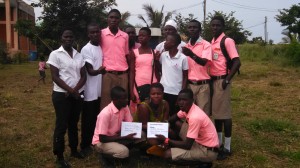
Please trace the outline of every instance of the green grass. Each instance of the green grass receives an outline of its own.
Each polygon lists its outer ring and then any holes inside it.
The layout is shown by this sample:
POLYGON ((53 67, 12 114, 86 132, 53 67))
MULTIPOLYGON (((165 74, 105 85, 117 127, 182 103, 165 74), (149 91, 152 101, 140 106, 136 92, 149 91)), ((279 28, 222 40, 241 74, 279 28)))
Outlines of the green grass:
MULTIPOLYGON (((235 76, 232 82, 232 100, 233 122, 232 148, 233 154, 229 159, 222 161, 217 161, 213 164, 215 168, 273 167, 283 167, 296 168, 300 167, 300 145, 299 141, 300 135, 300 87, 300 68, 288 66, 289 64, 283 65, 283 62, 289 62, 280 56, 284 51, 278 46, 267 46, 265 49, 261 46, 246 46, 240 46, 241 59, 242 65, 241 70, 241 74, 235 76)), ((50 168, 55 167, 55 158, 52 152, 52 136, 54 127, 55 117, 53 106, 51 100, 52 82, 50 78, 49 70, 46 71, 47 76, 45 85, 41 83, 37 84, 37 80, 39 76, 37 68, 37 62, 12 65, 0 65, 0 72, 0 167, 23 167, 38 168, 43 167, 50 168)), ((80 160, 69 158, 70 151, 66 140, 66 150, 65 155, 74 168, 91 167, 99 167, 97 156, 93 155, 84 160, 80 160)), ((171 167, 159 159, 153 159, 149 161, 141 160, 134 154, 133 159, 137 167, 171 167)))

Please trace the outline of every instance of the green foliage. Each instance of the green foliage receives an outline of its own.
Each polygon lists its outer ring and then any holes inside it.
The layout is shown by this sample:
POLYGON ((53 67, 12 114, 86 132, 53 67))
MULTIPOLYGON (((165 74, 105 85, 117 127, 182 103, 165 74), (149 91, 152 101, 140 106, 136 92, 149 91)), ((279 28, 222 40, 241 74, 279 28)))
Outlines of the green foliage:
MULTIPOLYGON (((115 0, 80 0, 82 1, 74 0, 70 0, 66 1, 60 0, 41 0, 37 3, 31 5, 37 7, 42 7, 43 9, 42 16, 38 19, 42 21, 39 27, 38 32, 38 36, 43 38, 44 41, 51 41, 48 39, 54 40, 51 46, 53 48, 58 48, 60 45, 60 38, 62 30, 67 27, 72 28, 74 33, 76 42, 80 48, 85 45, 88 40, 86 32, 86 26, 91 22, 97 22, 102 29, 107 26, 106 20, 107 16, 107 12, 105 10, 113 5, 116 5, 115 0)), ((51 51, 39 51, 37 52, 47 53, 47 54, 51 51)))
POLYGON ((12 63, 19 64, 23 63, 28 62, 29 58, 29 56, 28 55, 21 52, 16 52, 18 53, 13 54, 11 60, 12 58, 12 63))
POLYGON ((193 14, 189 14, 189 17, 186 18, 181 15, 181 13, 180 13, 175 16, 175 20, 178 25, 178 29, 177 29, 179 33, 183 35, 188 36, 187 24, 192 20, 194 19, 198 19, 196 18, 195 18, 193 14))
POLYGON ((151 4, 143 4, 143 9, 145 10, 149 23, 146 20, 142 15, 138 15, 138 18, 143 21, 146 25, 148 27, 163 28, 166 22, 167 21, 171 18, 172 14, 172 12, 168 12, 165 16, 163 9, 164 11, 164 4, 162 7, 160 11, 156 10, 154 10, 151 4))
POLYGON ((36 38, 36 27, 34 21, 30 20, 18 20, 15 25, 14 27, 16 31, 17 31, 19 35, 27 37, 32 41, 34 41, 36 38))
POLYGON ((206 40, 211 41, 212 37, 213 39, 212 34, 210 28, 210 22, 212 18, 216 15, 220 15, 224 17, 225 23, 225 29, 224 31, 226 35, 233 39, 236 43, 237 44, 241 44, 246 42, 248 37, 252 34, 250 31, 244 30, 244 28, 242 26, 242 22, 238 20, 233 16, 234 14, 234 12, 232 12, 228 14, 224 13, 221 11, 214 11, 214 14, 210 13, 208 14, 208 18, 205 19, 204 29, 202 33, 202 35, 206 40))
POLYGON ((4 42, 0 41, 0 64, 4 64, 8 63, 8 54, 6 44, 4 42))
POLYGON ((272 62, 280 64, 291 64, 288 62, 290 62, 289 58, 286 55, 287 49, 287 45, 283 44, 279 45, 270 45, 250 44, 244 44, 238 46, 238 49, 240 57, 244 60, 246 60, 254 62, 254 61, 261 62, 272 62))
MULTIPOLYGON (((300 3, 294 5, 292 5, 290 9, 283 9, 278 12, 281 14, 276 15, 275 19, 282 24, 280 25, 282 26, 287 26, 287 28, 289 31, 289 33, 292 33, 300 35, 300 3)), ((299 41, 299 36, 298 39, 299 41)))
POLYGON ((287 45, 287 55, 286 55, 291 61, 293 65, 299 66, 300 64, 300 43, 298 42, 297 41, 295 38, 293 38, 290 44, 287 45))

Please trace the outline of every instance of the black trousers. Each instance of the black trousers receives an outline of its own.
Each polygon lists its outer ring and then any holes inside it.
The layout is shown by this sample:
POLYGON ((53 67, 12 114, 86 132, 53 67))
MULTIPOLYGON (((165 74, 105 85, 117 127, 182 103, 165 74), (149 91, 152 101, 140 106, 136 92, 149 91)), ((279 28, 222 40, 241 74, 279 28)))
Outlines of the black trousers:
POLYGON ((77 150, 78 142, 78 128, 77 126, 82 108, 82 104, 83 100, 80 98, 81 99, 76 99, 69 95, 69 96, 62 92, 57 92, 53 91, 52 96, 52 101, 54 106, 56 117, 55 128, 53 138, 53 152, 55 155, 59 155, 63 154, 65 146, 65 142, 64 137, 66 133, 67 129, 68 131, 69 147, 70 147, 72 151, 73 151, 77 150))
POLYGON ((166 100, 168 102, 169 106, 169 116, 171 116, 175 114, 179 111, 179 107, 177 103, 177 101, 178 95, 174 95, 166 93, 164 93, 164 100, 166 100))
POLYGON ((80 143, 81 149, 83 149, 88 147, 91 145, 93 136, 94 135, 94 131, 96 124, 97 117, 100 111, 100 98, 96 99, 98 100, 90 101, 84 101, 83 104, 83 111, 81 117, 81 145, 80 143))

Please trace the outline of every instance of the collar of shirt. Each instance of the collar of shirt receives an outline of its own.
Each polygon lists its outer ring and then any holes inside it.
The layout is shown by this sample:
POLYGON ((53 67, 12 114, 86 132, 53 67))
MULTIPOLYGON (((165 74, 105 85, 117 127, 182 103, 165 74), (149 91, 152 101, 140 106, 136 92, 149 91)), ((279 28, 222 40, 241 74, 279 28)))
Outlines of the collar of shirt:
POLYGON ((105 30, 104 28, 102 34, 106 36, 110 35, 113 36, 117 37, 120 36, 124 36, 124 32, 122 32, 119 28, 117 34, 115 35, 112 33, 111 32, 108 26, 105 30))
POLYGON ((171 57, 169 53, 169 51, 167 51, 167 56, 171 59, 179 59, 181 55, 181 53, 178 49, 178 51, 174 57, 171 57))
MULTIPOLYGON (((113 102, 113 100, 110 104, 111 108, 113 112, 114 113, 118 113, 120 110, 116 108, 116 107, 113 102)), ((122 109, 121 108, 121 110, 122 110, 122 109)))
POLYGON ((216 43, 221 41, 221 39, 225 36, 224 32, 215 40, 213 37, 212 42, 212 43, 216 43))
MULTIPOLYGON (((63 52, 67 54, 69 53, 62 47, 64 46, 61 46, 58 50, 59 52, 63 52)), ((77 50, 75 50, 72 46, 72 49, 73 57, 78 53, 77 50)))
POLYGON ((187 123, 188 121, 189 123, 189 119, 192 114, 192 112, 194 109, 196 105, 193 103, 189 111, 186 116, 187 123))
MULTIPOLYGON (((201 43, 202 39, 203 40, 201 36, 199 36, 199 37, 195 43, 195 46, 197 43, 201 43)), ((192 46, 191 43, 191 38, 188 42, 188 45, 192 46)))

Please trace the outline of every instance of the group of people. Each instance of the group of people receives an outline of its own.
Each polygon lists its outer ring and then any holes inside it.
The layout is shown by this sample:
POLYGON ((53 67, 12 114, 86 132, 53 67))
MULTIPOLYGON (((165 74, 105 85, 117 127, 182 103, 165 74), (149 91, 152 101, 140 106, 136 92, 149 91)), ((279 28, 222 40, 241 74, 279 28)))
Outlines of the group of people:
POLYGON ((121 13, 116 9, 112 9, 108 14, 107 22, 109 27, 100 30, 98 25, 94 23, 88 24, 87 31, 90 40, 82 49, 80 53, 73 48, 74 36, 71 28, 67 28, 62 31, 61 40, 61 47, 51 53, 47 62, 50 67, 53 83, 52 101, 54 106, 56 117, 53 139, 53 151, 57 158, 57 167, 71 167, 64 157, 65 142, 64 137, 68 130, 69 145, 71 152, 71 157, 82 159, 89 155, 94 149, 100 153, 102 158, 109 157, 122 160, 129 157, 129 147, 134 146, 147 153, 151 147, 156 146, 162 148, 163 154, 160 156, 173 161, 197 161, 204 162, 202 166, 210 166, 212 161, 217 159, 224 159, 231 154, 231 143, 232 121, 230 102, 230 82, 241 65, 234 41, 223 33, 225 25, 224 19, 220 16, 213 17, 210 23, 214 39, 209 43, 201 37, 201 23, 195 19, 186 24, 189 34, 189 39, 188 43, 183 42, 177 31, 177 23, 172 20, 167 21, 163 29, 165 40, 152 49, 149 45, 151 37, 151 29, 144 27, 140 29, 137 36, 134 27, 128 27, 123 31, 118 28, 121 20, 121 13), (158 134, 156 138, 147 138, 147 122, 168 122, 170 126, 169 133, 169 138, 158 134), (134 122, 142 122, 142 138, 136 139, 134 134, 120 136, 122 122, 134 122), (81 115, 81 134, 80 151, 78 151, 78 124, 81 115), (224 45, 232 65, 228 68, 228 62, 223 53, 222 45, 224 45), (223 128, 225 135, 225 142, 223 145, 223 128), (135 41, 138 35, 138 42, 135 41), (214 119, 214 124, 210 118, 214 119))

